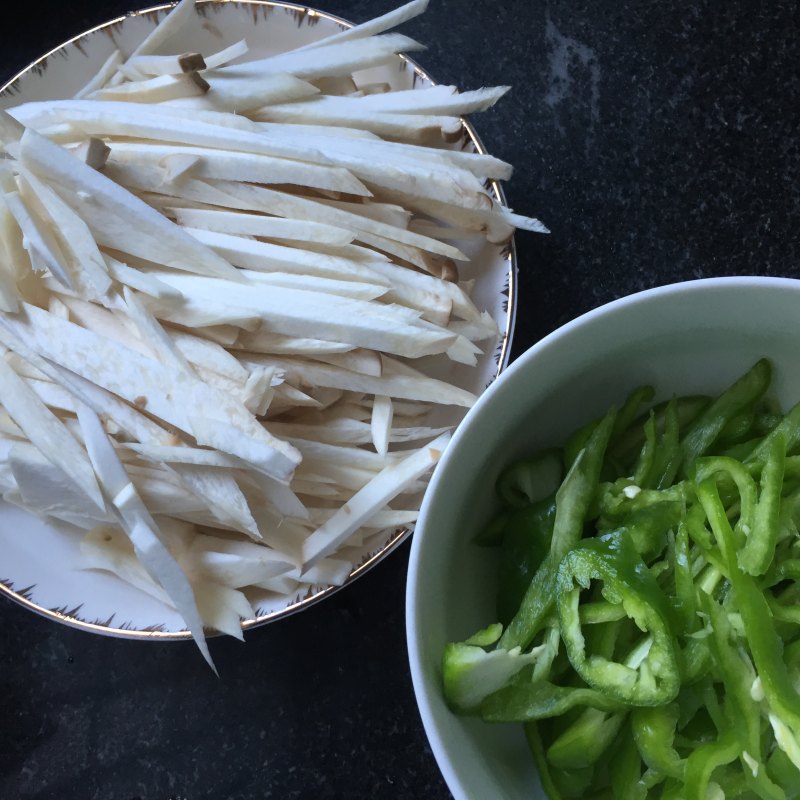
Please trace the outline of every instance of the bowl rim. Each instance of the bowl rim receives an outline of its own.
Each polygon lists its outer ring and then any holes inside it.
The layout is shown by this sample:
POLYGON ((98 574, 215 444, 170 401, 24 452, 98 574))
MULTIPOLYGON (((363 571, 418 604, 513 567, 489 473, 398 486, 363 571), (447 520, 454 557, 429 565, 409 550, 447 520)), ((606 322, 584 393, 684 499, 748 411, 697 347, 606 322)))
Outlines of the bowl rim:
POLYGON ((420 632, 424 629, 423 620, 424 609, 418 603, 419 576, 422 550, 427 527, 426 523, 444 473, 450 462, 457 458, 462 441, 470 436, 472 420, 481 415, 497 394, 543 352, 547 350, 558 340, 576 330, 627 307, 648 303, 660 298, 700 292, 712 293, 719 288, 736 288, 746 291, 757 288, 782 289, 800 293, 800 280, 792 278, 749 275, 695 279, 662 285, 620 297, 588 311, 563 324, 528 348, 487 388, 459 425, 442 458, 438 463, 424 496, 411 545, 406 586, 406 633, 408 657, 414 693, 425 732, 435 759, 449 789, 457 800, 469 800, 472 796, 447 754, 447 745, 436 723, 433 708, 434 699, 441 702, 441 688, 433 685, 426 679, 422 662, 420 632))
MULTIPOLYGON (((48 608, 32 601, 31 591, 35 585, 17 589, 12 582, 0 579, 0 596, 4 596, 27 609, 44 617, 81 630, 117 638, 151 641, 187 641, 193 638, 189 630, 167 631, 157 626, 144 629, 135 629, 113 626, 104 622, 85 620, 79 616, 81 605, 74 608, 48 608)), ((246 631, 291 616, 304 610, 348 586, 391 554, 412 535, 415 528, 414 524, 394 530, 383 547, 353 568, 343 584, 336 586, 327 586, 296 601, 282 609, 258 615, 241 623, 242 630, 246 631)), ((508 367, 516 320, 518 300, 518 264, 515 237, 511 237, 504 258, 507 262, 508 284, 505 329, 497 344, 497 366, 490 387, 508 367)), ((57 45, 17 72, 0 86, 0 96, 21 78, 33 71, 65 47, 72 45, 95 33, 124 23, 128 18, 154 15, 177 6, 176 0, 126 13, 81 32, 57 45)), ((196 0, 197 5, 241 5, 264 6, 299 12, 311 18, 315 17, 333 22, 345 29, 355 27, 353 23, 338 16, 309 6, 278 0, 196 0)), ((478 153, 489 154, 469 119, 461 117, 462 127, 478 153)), ((398 54, 420 78, 436 86, 438 82, 412 59, 403 54, 398 54)), ((499 203, 508 206, 504 190, 497 180, 489 180, 489 187, 499 203)), ((208 638, 223 635, 210 630, 205 632, 208 638)))

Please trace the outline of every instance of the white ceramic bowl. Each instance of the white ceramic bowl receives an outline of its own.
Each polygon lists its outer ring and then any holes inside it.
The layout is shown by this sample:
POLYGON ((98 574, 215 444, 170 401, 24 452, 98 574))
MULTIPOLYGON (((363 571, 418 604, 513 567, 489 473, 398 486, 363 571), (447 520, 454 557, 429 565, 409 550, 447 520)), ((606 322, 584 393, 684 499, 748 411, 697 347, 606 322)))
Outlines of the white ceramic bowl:
MULTIPOLYGON (((80 534, 65 528, 57 529, 0 500, 0 593, 47 617, 93 632, 138 639, 160 640, 190 638, 183 620, 176 611, 109 574, 77 569, 80 534)), ((257 58, 288 50, 336 33, 351 24, 336 17, 305 6, 267 0, 198 0, 197 14, 168 44, 172 52, 213 52, 244 38, 250 47, 248 58, 257 58)), ((76 37, 39 58, 0 88, 0 109, 28 101, 69 98, 101 67, 116 47, 129 54, 170 10, 170 5, 162 5, 112 20, 76 37)), ((463 279, 475 279, 473 300, 497 320, 500 334, 494 346, 488 343, 476 369, 453 364, 435 374, 479 395, 507 363, 516 304, 516 265, 513 247, 468 242, 459 244, 472 260, 461 271, 463 279)), ((292 614, 330 595, 337 587, 319 586, 288 601, 265 595, 254 599, 255 617, 242 623, 246 629, 292 614)), ((410 59, 398 56, 395 62, 358 73, 365 82, 387 82, 395 89, 426 88, 434 81, 410 59)), ((391 552, 410 534, 410 528, 388 530, 382 546, 365 548, 348 581, 354 580, 391 552)), ((464 122, 465 138, 452 146, 486 152, 470 124, 464 122)), ((448 412, 430 423, 437 425, 454 424, 461 418, 448 412)), ((498 201, 503 199, 500 186, 492 185, 498 201)))
POLYGON ((453 715, 442 700, 440 662, 445 643, 462 639, 494 621, 495 563, 492 551, 470 542, 495 509, 493 486, 500 469, 521 455, 561 443, 572 430, 623 401, 629 391, 640 384, 653 384, 660 400, 674 394, 719 393, 763 355, 771 359, 775 368, 773 391, 785 409, 800 399, 800 281, 752 277, 711 279, 673 285, 632 295, 587 313, 546 337, 520 357, 484 395, 461 424, 430 482, 413 542, 407 587, 407 628, 410 663, 415 691, 426 732, 443 775, 456 799, 505 800, 544 798, 520 725, 491 725, 453 715))

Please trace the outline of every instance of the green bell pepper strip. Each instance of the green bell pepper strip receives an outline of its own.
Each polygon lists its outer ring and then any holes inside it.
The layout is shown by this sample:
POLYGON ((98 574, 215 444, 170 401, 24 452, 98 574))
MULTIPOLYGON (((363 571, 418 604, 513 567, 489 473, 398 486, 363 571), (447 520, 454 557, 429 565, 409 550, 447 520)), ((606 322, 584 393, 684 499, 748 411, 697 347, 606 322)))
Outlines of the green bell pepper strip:
POLYGON ((771 570, 769 574, 773 577, 762 584, 765 588, 772 588, 778 583, 783 583, 777 595, 770 593, 779 604, 800 605, 800 576, 798 572, 800 568, 797 558, 792 557, 793 553, 790 551, 781 553, 782 562, 779 569, 771 570))
POLYGON ((665 781, 667 776, 660 772, 659 771, 647 768, 640 778, 639 784, 645 791, 646 793, 665 781))
POLYGON ((665 411, 664 431, 659 444, 653 466, 653 472, 648 481, 647 485, 657 489, 663 489, 673 484, 676 475, 680 466, 682 453, 679 440, 680 434, 680 423, 677 410, 677 402, 674 397, 668 404, 665 411))
MULTIPOLYGON (((791 561, 781 565, 783 567, 790 567, 786 570, 776 571, 770 584, 767 584, 767 588, 787 578, 791 578, 794 582, 789 587, 785 593, 774 599, 767 595, 767 601, 774 614, 776 607, 785 611, 793 610, 790 607, 785 609, 782 605, 783 602, 792 603, 794 592, 798 587, 800 580, 800 576, 798 576, 798 569, 800 569, 797 559, 791 561)), ((800 647, 800 640, 790 644, 784 652, 784 660, 788 663, 792 663, 787 656, 788 652, 797 653, 797 648, 800 647)), ((795 609, 798 607, 795 602, 795 609)))
MULTIPOLYGON (((611 659, 620 642, 620 635, 625 632, 623 626, 615 623, 601 624, 594 627, 590 626, 584 629, 585 633, 585 641, 587 650, 602 658, 611 659)), ((624 609, 620 605, 618 607, 624 616, 624 609)), ((581 618, 581 625, 585 624, 581 618)), ((607 605, 614 607, 611 603, 607 605)))
POLYGON ((684 514, 684 503, 678 500, 664 500, 631 512, 623 524, 616 527, 627 531, 638 554, 647 560, 655 556, 663 551, 667 540, 667 534, 677 528, 684 514))
POLYGON ((726 583, 727 579, 724 573, 724 567, 720 560, 718 564, 716 560, 706 566, 698 581, 698 588, 709 595, 716 596, 721 592, 725 591, 726 583))
POLYGON ((594 772, 592 767, 568 770, 563 770, 553 767, 551 770, 551 776, 561 795, 566 800, 583 800, 593 780, 594 772))
POLYGON ((590 768, 578 770, 561 770, 551 766, 546 759, 540 731, 536 722, 525 723, 524 729, 529 748, 536 764, 541 784, 549 800, 566 800, 570 798, 586 798, 586 792, 592 781, 594 771, 590 768))
POLYGON ((495 547, 502 543, 505 527, 511 513, 507 511, 495 516, 474 538, 474 543, 479 546, 484 547, 495 547))
POLYGON ((782 788, 788 800, 794 800, 800 797, 800 772, 791 761, 782 749, 776 747, 766 761, 766 770, 769 777, 782 788))
POLYGON ((759 704, 755 703, 751 695, 751 688, 756 675, 752 665, 737 650, 731 642, 733 632, 727 616, 719 604, 703 593, 701 600, 703 611, 709 615, 712 632, 709 642, 715 661, 715 670, 721 679, 725 689, 725 714, 729 728, 735 732, 741 749, 740 757, 747 784, 764 800, 785 800, 785 793, 770 780, 762 769, 758 769, 755 775, 747 762, 748 758, 758 764, 762 763, 761 731, 762 719, 759 704))
POLYGON ((666 490, 642 490, 632 496, 625 494, 630 484, 626 481, 618 481, 613 484, 604 484, 600 493, 599 506, 600 517, 597 523, 598 533, 604 533, 624 528, 628 531, 638 553, 647 560, 661 553, 666 545, 668 532, 676 529, 684 516, 686 504, 686 494, 684 486, 678 485, 666 490))
POLYGON ((559 568, 556 589, 556 601, 562 636, 570 662, 575 670, 588 685, 624 703, 647 706, 663 704, 674 699, 680 689, 680 677, 675 648, 675 641, 670 626, 668 601, 639 557, 625 532, 616 532, 597 539, 585 539, 566 555, 559 568), (619 663, 595 654, 588 654, 579 618, 579 603, 581 588, 588 588, 593 580, 603 581, 603 595, 612 603, 620 603, 638 628, 649 633, 640 653, 631 654, 626 663, 619 663))
POLYGON ((800 607, 795 604, 788 605, 784 605, 776 600, 767 598, 767 602, 773 618, 777 623, 784 623, 792 625, 800 625, 800 607))
POLYGON ((708 479, 723 476, 729 477, 734 483, 739 496, 740 506, 739 519, 734 530, 739 540, 743 541, 753 530, 755 523, 755 513, 757 502, 757 485, 744 465, 733 459, 720 456, 698 458, 693 469, 693 480, 698 484, 708 479))
POLYGON ((582 625, 592 625, 619 621, 627 617, 624 610, 620 605, 607 602, 608 601, 597 601, 595 602, 588 602, 580 604, 579 609, 580 621, 582 625))
POLYGON ((704 682, 683 686, 681 691, 675 702, 679 710, 679 716, 677 724, 677 729, 682 732, 692 721, 700 710, 705 708, 705 702, 704 695, 705 683, 711 678, 707 678, 704 682))
POLYGON ((660 800, 684 800, 683 795, 683 782, 674 779, 670 780, 668 779, 664 785, 660 800))
POLYGON ((674 572, 675 594, 679 605, 678 612, 681 618, 685 632, 690 633, 696 630, 698 626, 696 595, 691 560, 688 529, 685 523, 681 521, 678 526, 674 547, 674 572))
POLYGON ((731 418, 723 427, 715 443, 717 446, 724 447, 739 443, 745 440, 752 428, 756 417, 756 409, 753 407, 731 418))
POLYGON ((765 437, 778 427, 782 421, 784 416, 779 409, 772 410, 770 409, 757 410, 750 433, 760 437, 765 437))
POLYGON ((780 528, 780 512, 786 445, 785 436, 781 433, 774 438, 761 474, 761 486, 758 501, 754 512, 752 529, 748 533, 744 546, 738 556, 739 565, 747 573, 754 576, 764 575, 773 559, 780 528))
MULTIPOLYGON (((629 433, 641 406, 651 402, 655 394, 653 386, 641 386, 633 390, 628 396, 617 414, 610 437, 610 444, 629 433)), ((570 467, 579 453, 588 442, 590 437, 603 419, 599 418, 588 423, 580 428, 571 435, 564 448, 564 464, 566 468, 570 467)))
POLYGON ((571 435, 564 447, 563 454, 563 461, 565 469, 570 470, 580 454, 587 445, 590 439, 594 434, 602 421, 602 419, 594 420, 580 428, 571 435))
POLYGON ((546 758, 552 766, 564 770, 575 770, 593 766, 614 741, 627 717, 626 713, 609 713, 593 708, 587 708, 550 746, 546 752, 546 758))
POLYGON ((662 706, 633 709, 631 716, 631 725, 633 737, 642 759, 647 767, 674 778, 683 778, 685 764, 673 746, 679 715, 679 708, 675 703, 662 706))
POLYGON ((654 386, 644 385, 634 389, 628 396, 619 411, 612 431, 611 438, 612 442, 617 439, 627 431, 635 421, 641 406, 645 405, 652 402, 655 396, 654 386))
POLYGON ((681 456, 680 472, 687 476, 689 467, 713 445, 726 424, 733 418, 754 405, 765 394, 771 382, 772 370, 770 362, 762 358, 747 372, 718 397, 694 422, 681 440, 681 456))
POLYGON ((714 770, 735 760, 740 756, 741 748, 735 733, 730 730, 719 736, 718 741, 700 746, 687 758, 684 787, 684 800, 707 800, 707 793, 714 770))
MULTIPOLYGON (((779 613, 784 614, 788 611, 791 618, 786 621, 791 621, 795 619, 794 612, 800 611, 800 583, 796 582, 792 582, 775 597, 767 597, 770 607, 777 619, 775 608, 779 609, 779 613)), ((788 632, 783 636, 784 640, 791 637, 796 632, 788 632)))
MULTIPOLYGON (((784 475, 786 479, 796 479, 800 478, 800 456, 794 455, 796 456, 786 456, 784 463, 784 475)), ((747 465, 760 472, 763 467, 763 463, 755 461, 747 465)))
POLYGON ((709 480, 697 486, 698 497, 705 511, 712 529, 727 562, 728 571, 747 639, 749 648, 770 709, 796 736, 800 730, 800 697, 794 687, 787 668, 783 660, 783 644, 775 629, 771 612, 765 596, 752 577, 741 571, 738 565, 733 534, 715 485, 709 480))
POLYGON ((688 508, 684 522, 688 533, 692 541, 701 551, 707 560, 712 560, 708 557, 713 555, 713 551, 715 547, 713 536, 706 526, 706 517, 701 505, 693 505, 688 508))
POLYGON ((538 726, 535 722, 527 722, 524 727, 525 734, 528 746, 534 759, 542 786, 549 800, 562 800, 563 796, 553 781, 550 766, 546 759, 538 726))
POLYGON ((711 654, 707 639, 689 639, 685 647, 679 651, 681 678, 683 686, 689 685, 698 681, 705 677, 711 668, 711 654))
POLYGON ((761 441, 746 459, 747 463, 765 461, 773 445, 775 438, 781 436, 785 437, 787 454, 792 454, 800 444, 800 403, 796 403, 789 411, 775 428, 765 437, 761 441))
POLYGON ((623 703, 591 688, 569 687, 558 686, 545 680, 535 681, 527 680, 516 680, 485 698, 481 705, 481 717, 488 722, 525 722, 560 716, 575 708, 586 707, 609 713, 620 711, 626 707, 623 703))
POLYGON ((726 722, 713 679, 706 682, 703 691, 703 697, 707 713, 716 729, 720 730, 726 727, 726 722))
POLYGON ((612 409, 594 431, 556 493, 556 511, 550 551, 534 575, 516 614, 507 627, 499 643, 501 648, 527 647, 541 628, 544 620, 553 606, 557 571, 563 557, 582 537, 586 515, 598 485, 605 452, 614 423, 616 412, 612 409))
MULTIPOLYGON (((778 417, 778 421, 783 418, 782 404, 774 392, 768 394, 757 404, 755 409, 757 418, 766 417, 778 417)), ((762 429, 758 429, 762 435, 766 435, 770 431, 762 429)))
POLYGON ((656 455, 657 443, 656 427, 654 413, 651 411, 649 416, 644 425, 644 430, 645 440, 633 471, 633 483, 639 487, 652 488, 648 482, 649 478, 653 472, 656 455))
POLYGON ((694 490, 688 484, 679 483, 663 490, 645 489, 631 484, 630 479, 621 479, 611 483, 602 483, 598 493, 598 530, 604 532, 637 523, 640 514, 643 521, 647 519, 647 514, 656 514, 657 508, 664 517, 664 530, 677 526, 687 501, 690 497, 689 492, 694 490))
POLYGON ((502 471, 495 485, 496 493, 501 501, 511 508, 524 508, 541 500, 555 492, 561 481, 562 475, 560 450, 551 449, 540 452, 532 458, 516 461, 502 471))
MULTIPOLYGON (((757 437, 757 438, 729 446, 729 447, 721 449, 717 452, 715 450, 714 455, 718 455, 733 458, 738 461, 745 462, 759 445, 763 441, 763 437, 757 437)), ((749 467, 752 473, 754 468, 749 467)))
POLYGON ((672 564, 670 558, 666 557, 649 565, 649 571, 652 577, 658 581, 663 577, 666 579, 670 578, 672 574, 672 564))
MULTIPOLYGON (((610 448, 610 454, 615 458, 626 464, 632 464, 644 443, 644 432, 643 427, 647 416, 642 416, 631 425, 626 431, 615 438, 610 448)), ((711 403, 711 398, 699 395, 678 397, 675 402, 680 429, 682 430, 692 424, 695 420, 711 403)), ((656 405, 652 410, 656 424, 656 431, 663 430, 666 409, 669 403, 665 402, 656 405)))
POLYGON ((641 783, 642 773, 642 759, 630 731, 625 731, 609 766, 613 797, 617 800, 645 800, 647 793, 646 787, 641 783))
POLYGON ((560 650, 560 632, 556 624, 545 632, 541 648, 541 653, 534 666, 531 681, 536 682, 548 679, 553 671, 553 667, 560 650))
POLYGON ((498 619, 506 625, 517 611, 534 574, 546 557, 550 547, 556 511, 555 495, 531 505, 513 510, 506 518, 498 562, 497 607, 498 619))
POLYGON ((464 645, 480 647, 490 647, 498 641, 502 633, 503 627, 501 623, 494 623, 478 631, 463 642, 464 645))

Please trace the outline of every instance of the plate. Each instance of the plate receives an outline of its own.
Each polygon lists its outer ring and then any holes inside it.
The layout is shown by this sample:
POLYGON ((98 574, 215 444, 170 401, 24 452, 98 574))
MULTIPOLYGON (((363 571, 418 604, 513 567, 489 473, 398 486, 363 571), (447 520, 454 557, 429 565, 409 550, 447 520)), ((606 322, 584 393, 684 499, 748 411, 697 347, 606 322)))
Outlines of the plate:
MULTIPOLYGON (((92 632, 129 638, 165 640, 190 638, 178 612, 110 574, 77 569, 81 532, 53 526, 18 508, 0 501, 0 592, 29 609, 57 621, 92 632)), ((352 26, 343 19, 303 6, 257 0, 222 2, 197 2, 197 15, 169 44, 173 52, 193 51, 212 52, 245 38, 250 49, 248 58, 261 57, 298 47, 352 26)), ((0 89, 0 107, 7 108, 26 101, 68 98, 80 89, 117 48, 128 54, 172 8, 169 4, 119 17, 71 39, 29 65, 0 89)), ((474 301, 498 321, 500 336, 493 346, 487 345, 476 369, 454 365, 440 375, 479 395, 508 363, 516 306, 516 260, 513 243, 508 247, 459 245, 472 260, 460 270, 463 278, 475 278, 474 301)), ((341 587, 317 586, 288 603, 255 599, 256 617, 242 622, 244 630, 293 614, 329 596, 341 587)), ((409 58, 398 56, 394 64, 362 72, 366 80, 389 83, 393 89, 424 88, 435 82, 409 58)), ((349 584, 397 548, 411 534, 413 527, 389 531, 381 548, 365 551, 344 585, 349 584)), ((452 146, 479 152, 487 152, 470 124, 465 121, 462 140, 452 146)), ((504 202, 501 187, 493 183, 491 188, 498 201, 504 202)))

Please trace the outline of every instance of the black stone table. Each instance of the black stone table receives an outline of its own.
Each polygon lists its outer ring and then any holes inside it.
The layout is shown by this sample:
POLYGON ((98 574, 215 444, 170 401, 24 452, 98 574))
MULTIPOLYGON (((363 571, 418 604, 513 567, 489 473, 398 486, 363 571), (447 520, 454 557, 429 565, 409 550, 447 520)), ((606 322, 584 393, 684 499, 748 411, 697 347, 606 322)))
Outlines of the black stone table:
MULTIPOLYGON (((517 173, 506 189, 512 208, 541 216, 554 232, 548 237, 519 235, 520 295, 515 356, 566 320, 623 294, 675 281, 726 274, 799 275, 797 236, 800 226, 800 11, 794 2, 607 0, 433 0, 426 16, 406 28, 430 47, 418 60, 439 80, 467 87, 511 83, 514 91, 476 124, 493 153, 515 164, 517 173)), ((222 677, 216 680, 189 644, 143 644, 93 636, 40 619, 5 600, 0 601, 0 798, 48 800, 232 800, 310 798, 446 798, 448 794, 426 742, 413 697, 406 656, 403 608, 407 545, 354 585, 298 616, 250 633, 246 644, 220 638, 211 644, 222 677)), ((132 0, 42 0, 5 6, 0 74, 3 79, 60 41, 129 9, 132 0)), ((391 8, 390 0, 331 0, 325 9, 359 22, 391 8)))

